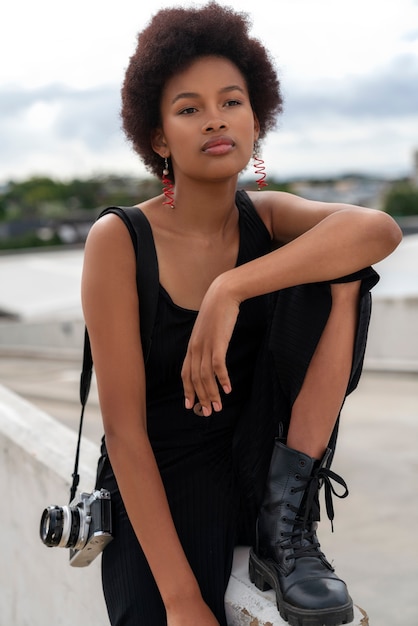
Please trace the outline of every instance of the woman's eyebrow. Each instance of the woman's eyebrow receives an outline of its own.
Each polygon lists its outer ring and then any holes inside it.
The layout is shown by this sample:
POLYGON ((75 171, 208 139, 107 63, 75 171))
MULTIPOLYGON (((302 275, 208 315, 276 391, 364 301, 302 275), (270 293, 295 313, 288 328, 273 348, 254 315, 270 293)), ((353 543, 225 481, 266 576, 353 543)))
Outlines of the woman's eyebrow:
POLYGON ((244 94, 245 92, 245 91, 242 86, 236 85, 231 85, 226 87, 225 87, 220 90, 220 93, 224 93, 237 90, 244 94))
MULTIPOLYGON (((182 99, 192 98, 196 98, 200 97, 200 94, 196 92, 181 92, 174 97, 171 104, 175 104, 178 101, 182 99)), ((238 85, 232 85, 221 88, 218 93, 226 93, 237 90, 244 94, 245 92, 243 88, 238 85)))
POLYGON ((177 94, 173 99, 171 103, 174 104, 180 99, 197 98, 199 97, 199 94, 194 92, 184 92, 177 94))

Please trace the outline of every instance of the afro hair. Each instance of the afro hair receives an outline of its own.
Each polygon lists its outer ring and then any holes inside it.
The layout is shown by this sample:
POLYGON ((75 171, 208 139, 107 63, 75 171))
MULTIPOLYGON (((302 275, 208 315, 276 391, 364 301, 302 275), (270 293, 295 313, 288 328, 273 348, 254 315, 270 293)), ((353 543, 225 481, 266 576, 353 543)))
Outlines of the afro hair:
POLYGON ((260 42, 249 35, 250 22, 247 15, 213 2, 199 8, 168 8, 160 10, 151 20, 149 24, 138 36, 136 49, 129 62, 122 88, 122 102, 121 115, 124 132, 143 161, 147 169, 155 175, 161 177, 162 164, 161 157, 154 152, 151 145, 151 134, 160 124, 160 106, 162 93, 166 83, 172 76, 188 67, 194 60, 206 56, 218 56, 226 58, 236 65, 246 80, 252 107, 260 125, 260 140, 276 125, 277 118, 282 109, 282 99, 278 77, 268 52, 260 42))

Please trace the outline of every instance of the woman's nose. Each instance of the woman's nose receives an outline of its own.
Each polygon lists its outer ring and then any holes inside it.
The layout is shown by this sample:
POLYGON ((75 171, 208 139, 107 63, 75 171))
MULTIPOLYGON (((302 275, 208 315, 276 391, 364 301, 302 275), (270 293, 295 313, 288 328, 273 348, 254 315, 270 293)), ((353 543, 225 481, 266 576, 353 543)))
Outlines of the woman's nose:
POLYGON ((216 131, 223 130, 227 129, 228 125, 225 121, 219 118, 212 118, 205 123, 203 127, 203 132, 208 133, 216 131))

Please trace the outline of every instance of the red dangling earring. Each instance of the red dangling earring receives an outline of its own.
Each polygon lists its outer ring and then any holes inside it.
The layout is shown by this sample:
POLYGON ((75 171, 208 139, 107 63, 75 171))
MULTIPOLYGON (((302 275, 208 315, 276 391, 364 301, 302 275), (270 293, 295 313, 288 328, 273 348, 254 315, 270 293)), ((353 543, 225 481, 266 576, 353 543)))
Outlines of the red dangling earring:
POLYGON ((257 153, 258 153, 258 148, 257 144, 254 145, 253 162, 256 176, 260 177, 256 180, 257 184, 258 190, 260 190, 264 187, 268 186, 268 182, 265 182, 266 176, 264 160, 259 157, 257 153))
POLYGON ((168 164, 168 160, 166 157, 164 167, 162 174, 163 189, 163 193, 167 200, 163 202, 163 205, 167 205, 174 209, 174 200, 173 193, 174 195, 173 183, 168 176, 169 174, 168 164))

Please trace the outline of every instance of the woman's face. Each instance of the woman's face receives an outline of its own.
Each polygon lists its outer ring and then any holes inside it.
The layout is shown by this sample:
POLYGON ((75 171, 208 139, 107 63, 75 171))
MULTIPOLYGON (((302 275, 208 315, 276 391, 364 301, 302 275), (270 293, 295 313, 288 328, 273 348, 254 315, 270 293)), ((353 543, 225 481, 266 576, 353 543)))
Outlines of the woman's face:
POLYGON ((153 140, 153 149, 164 158, 170 156, 177 185, 182 179, 191 178, 197 180, 213 181, 220 180, 236 175, 245 168, 252 154, 259 132, 259 126, 252 109, 245 79, 236 66, 230 61, 221 57, 208 56, 197 60, 185 70, 171 78, 166 84, 162 95, 161 108, 162 128, 155 132, 153 140))

